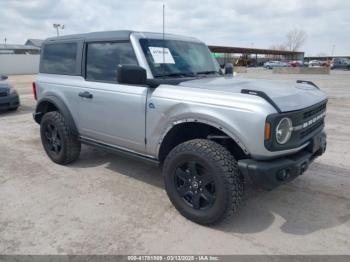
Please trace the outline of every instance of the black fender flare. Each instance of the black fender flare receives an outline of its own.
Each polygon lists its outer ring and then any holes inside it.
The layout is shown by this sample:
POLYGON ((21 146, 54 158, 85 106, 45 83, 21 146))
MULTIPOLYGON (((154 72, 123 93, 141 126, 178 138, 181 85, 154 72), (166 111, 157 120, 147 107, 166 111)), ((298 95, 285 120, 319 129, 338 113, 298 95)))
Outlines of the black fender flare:
POLYGON ((63 116, 70 129, 74 135, 79 136, 79 133, 74 120, 70 111, 65 103, 61 99, 56 96, 52 95, 48 95, 50 96, 46 96, 38 101, 37 104, 35 111, 33 115, 34 120, 39 124, 40 124, 42 118, 45 113, 53 110, 47 110, 47 107, 48 103, 54 105, 54 106, 63 116))

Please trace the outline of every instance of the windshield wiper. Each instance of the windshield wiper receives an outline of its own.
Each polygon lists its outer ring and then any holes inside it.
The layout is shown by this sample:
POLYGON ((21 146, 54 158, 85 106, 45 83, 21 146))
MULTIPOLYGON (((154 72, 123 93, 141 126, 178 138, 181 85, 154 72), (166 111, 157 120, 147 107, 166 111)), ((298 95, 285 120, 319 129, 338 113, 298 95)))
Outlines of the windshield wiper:
POLYGON ((153 76, 157 78, 166 77, 193 77, 197 76, 193 73, 172 73, 170 74, 159 75, 153 76))
POLYGON ((221 74, 217 71, 203 71, 201 72, 197 72, 196 75, 201 75, 202 73, 202 75, 217 74, 221 74))
POLYGON ((161 75, 157 75, 153 76, 156 78, 169 77, 195 77, 201 75, 219 74, 221 74, 217 71, 203 71, 201 72, 194 73, 190 72, 185 72, 173 73, 161 75))

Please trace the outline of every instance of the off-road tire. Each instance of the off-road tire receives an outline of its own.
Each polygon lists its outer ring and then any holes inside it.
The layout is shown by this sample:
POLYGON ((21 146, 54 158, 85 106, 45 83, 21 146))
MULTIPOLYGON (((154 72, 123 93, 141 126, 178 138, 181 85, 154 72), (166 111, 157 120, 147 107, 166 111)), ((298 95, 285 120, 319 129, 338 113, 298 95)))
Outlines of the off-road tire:
POLYGON ((42 143, 45 150, 47 154, 53 162, 58 163, 56 164, 66 165, 73 162, 77 160, 80 154, 81 144, 77 136, 73 134, 71 128, 67 124, 63 116, 60 112, 56 111, 52 111, 45 114, 41 120, 40 131, 42 143), (49 124, 55 127, 59 136, 61 141, 61 148, 60 152, 56 154, 50 149, 50 145, 46 136, 45 131, 45 127, 49 124))
POLYGON ((165 181, 165 187, 169 198, 177 210, 185 217, 197 223, 207 225, 217 223, 223 220, 237 210, 242 198, 244 191, 244 184, 243 177, 240 173, 238 167, 237 162, 231 153, 224 147, 214 141, 203 139, 194 139, 178 145, 169 153, 165 160, 163 167, 163 173, 165 181), (186 160, 194 159, 210 170, 210 174, 214 177, 215 183, 216 198, 212 206, 204 210, 199 210, 189 206, 179 194, 175 180, 177 167, 186 160))

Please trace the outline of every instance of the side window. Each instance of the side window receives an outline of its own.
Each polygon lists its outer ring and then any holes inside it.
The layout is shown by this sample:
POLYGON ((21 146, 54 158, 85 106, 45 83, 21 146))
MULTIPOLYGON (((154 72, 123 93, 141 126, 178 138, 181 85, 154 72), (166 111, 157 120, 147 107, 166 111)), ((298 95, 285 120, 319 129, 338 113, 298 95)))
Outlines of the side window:
POLYGON ((133 51, 132 45, 128 42, 102 42, 98 43, 91 43, 87 44, 86 57, 86 79, 91 80, 113 82, 117 81, 117 68, 119 64, 132 64, 137 65, 137 60, 133 51))
POLYGON ((43 55, 40 68, 40 72, 45 73, 56 74, 75 75, 76 71, 77 44, 78 43, 57 43, 53 44, 47 44, 44 46, 43 55))

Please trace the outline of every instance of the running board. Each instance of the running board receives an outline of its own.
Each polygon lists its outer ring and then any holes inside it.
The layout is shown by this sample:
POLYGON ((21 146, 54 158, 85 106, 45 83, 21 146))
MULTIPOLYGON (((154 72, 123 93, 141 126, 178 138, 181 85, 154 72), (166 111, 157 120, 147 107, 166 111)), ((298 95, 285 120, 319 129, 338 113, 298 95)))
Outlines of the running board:
POLYGON ((88 138, 80 137, 80 141, 84 144, 85 144, 103 149, 119 155, 121 155, 130 158, 139 160, 143 162, 145 162, 152 165, 159 166, 160 162, 155 158, 153 158, 149 156, 142 155, 142 154, 126 150, 122 148, 115 146, 107 144, 94 140, 88 138))

